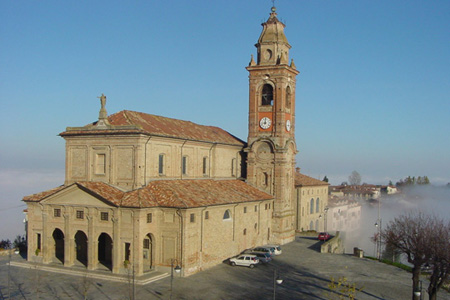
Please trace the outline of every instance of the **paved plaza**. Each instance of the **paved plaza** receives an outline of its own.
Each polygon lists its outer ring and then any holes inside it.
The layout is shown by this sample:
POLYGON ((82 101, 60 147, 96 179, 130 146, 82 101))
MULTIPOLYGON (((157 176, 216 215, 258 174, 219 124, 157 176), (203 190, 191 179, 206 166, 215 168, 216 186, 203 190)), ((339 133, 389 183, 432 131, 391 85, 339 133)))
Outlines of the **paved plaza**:
MULTIPOLYGON (((267 265, 260 265, 253 269, 242 267, 232 267, 225 263, 185 278, 175 276, 173 282, 172 299, 273 299, 273 281, 275 270, 283 282, 276 287, 276 299, 332 299, 328 286, 330 279, 344 277, 351 283, 362 289, 357 295, 357 299, 393 299, 398 300, 411 299, 411 274, 398 268, 367 259, 362 259, 347 255, 320 254, 318 251, 320 244, 315 238, 297 237, 296 241, 283 246, 283 253, 267 265)), ((87 273, 80 268, 73 271, 60 267, 42 269, 42 266, 24 265, 24 260, 18 255, 13 255, 12 265, 8 267, 8 257, 0 257, 0 299, 132 299, 133 291, 136 295, 135 299, 170 299, 170 274, 165 272, 156 272, 136 279, 133 286, 131 277, 108 276, 108 280, 103 279, 108 273, 97 272, 87 277, 87 273), (8 289, 8 276, 10 279, 8 289)), ((438 295, 438 299, 450 299, 450 294, 442 290, 438 295)))

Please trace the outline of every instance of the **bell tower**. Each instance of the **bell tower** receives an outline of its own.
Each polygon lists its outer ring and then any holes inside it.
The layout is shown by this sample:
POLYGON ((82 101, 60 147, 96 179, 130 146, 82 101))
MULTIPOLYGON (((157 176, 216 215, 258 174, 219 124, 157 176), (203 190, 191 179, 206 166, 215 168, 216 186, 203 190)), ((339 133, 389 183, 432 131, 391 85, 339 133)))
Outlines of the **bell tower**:
POLYGON ((295 157, 297 150, 295 139, 295 95, 296 77, 299 73, 292 59, 289 65, 289 54, 290 46, 284 33, 285 25, 277 19, 276 7, 272 7, 269 19, 263 25, 263 29, 256 45, 257 51, 257 61, 252 57, 247 69, 249 73, 249 128, 247 154, 247 182, 252 185, 274 196, 272 229, 268 235, 270 242, 284 244, 295 239, 294 188, 295 157))

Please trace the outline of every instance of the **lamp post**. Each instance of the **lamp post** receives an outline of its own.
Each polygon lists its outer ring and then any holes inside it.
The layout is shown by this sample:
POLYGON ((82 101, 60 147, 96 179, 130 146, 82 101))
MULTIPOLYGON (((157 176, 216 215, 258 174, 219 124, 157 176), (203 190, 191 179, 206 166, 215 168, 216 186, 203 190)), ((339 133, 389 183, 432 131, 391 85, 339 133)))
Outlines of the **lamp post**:
POLYGON ((381 236, 382 224, 382 220, 380 217, 375 224, 375 227, 377 227, 378 234, 376 243, 377 247, 377 259, 380 260, 381 260, 381 236))
POLYGON ((181 267, 178 265, 178 261, 175 259, 171 259, 171 276, 170 293, 170 299, 172 299, 173 286, 174 270, 178 275, 181 271, 181 267), (175 267, 174 266, 175 262, 177 263, 175 267))
POLYGON ((330 208, 326 207, 324 209, 324 231, 327 232, 327 213, 329 209, 330 208))
POLYGON ((274 269, 273 278, 273 300, 276 300, 276 288, 277 284, 282 284, 283 280, 284 279, 282 279, 278 276, 277 275, 277 269, 274 269))
POLYGON ((420 298, 418 299, 422 300, 422 282, 423 281, 419 280, 419 284, 414 292, 414 296, 420 298))

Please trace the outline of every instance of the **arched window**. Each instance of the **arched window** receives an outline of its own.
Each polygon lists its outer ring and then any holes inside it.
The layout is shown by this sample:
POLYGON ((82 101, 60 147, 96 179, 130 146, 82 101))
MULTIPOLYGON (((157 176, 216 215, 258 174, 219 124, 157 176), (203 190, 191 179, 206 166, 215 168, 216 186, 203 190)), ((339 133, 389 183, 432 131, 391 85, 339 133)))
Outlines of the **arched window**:
POLYGON ((314 200, 315 199, 311 198, 310 203, 310 214, 313 214, 314 212, 314 200))
POLYGON ((320 201, 318 197, 316 200, 316 213, 320 212, 319 211, 319 205, 320 207, 319 203, 320 201))
POLYGON ((273 105, 273 99, 274 101, 273 94, 273 88, 270 84, 266 84, 263 86, 262 93, 262 100, 261 104, 264 105, 273 105))
POLYGON ((223 217, 223 220, 227 220, 231 218, 231 215, 230 210, 226 210, 223 217))
POLYGON ((289 86, 286 89, 286 108, 290 109, 291 107, 291 90, 289 86))
POLYGON ((269 176, 265 171, 263 174, 263 184, 264 186, 268 186, 269 184, 269 176))

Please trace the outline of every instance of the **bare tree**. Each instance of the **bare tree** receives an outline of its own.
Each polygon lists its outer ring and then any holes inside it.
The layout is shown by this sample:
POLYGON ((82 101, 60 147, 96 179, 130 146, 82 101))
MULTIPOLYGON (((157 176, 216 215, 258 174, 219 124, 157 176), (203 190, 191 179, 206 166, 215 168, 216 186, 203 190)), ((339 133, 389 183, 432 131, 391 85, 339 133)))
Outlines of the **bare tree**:
POLYGON ((446 224, 443 220, 435 219, 436 223, 432 234, 428 239, 429 248, 427 250, 427 257, 429 257, 428 265, 430 265, 432 272, 429 281, 429 285, 427 290, 430 300, 437 300, 437 293, 449 276, 450 270, 450 220, 446 224))
MULTIPOLYGON (((450 253, 449 239, 450 223, 446 224, 435 216, 416 211, 399 216, 389 223, 386 228, 382 233, 382 237, 386 244, 395 248, 405 255, 409 263, 413 265, 412 272, 413 292, 418 290, 421 270, 421 267, 426 264, 430 264, 432 268, 432 273, 428 290, 430 299, 436 299, 436 294, 442 284, 448 276, 449 270, 449 251, 450 253)), ((412 293, 412 300, 419 300, 420 297, 412 293)))
POLYGON ((349 184, 352 185, 360 185, 361 183, 361 175, 356 171, 352 171, 351 175, 348 178, 349 184))

